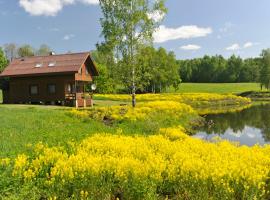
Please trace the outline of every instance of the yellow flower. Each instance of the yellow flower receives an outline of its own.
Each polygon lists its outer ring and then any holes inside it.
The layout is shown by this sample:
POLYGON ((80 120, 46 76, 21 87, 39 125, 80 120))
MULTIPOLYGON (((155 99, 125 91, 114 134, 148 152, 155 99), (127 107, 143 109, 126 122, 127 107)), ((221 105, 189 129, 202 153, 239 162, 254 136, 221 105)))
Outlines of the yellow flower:
MULTIPOLYGON (((50 184, 58 184, 58 188, 75 180, 79 180, 86 183, 89 178, 94 177, 103 177, 107 174, 113 174, 114 179, 120 183, 124 184, 131 180, 139 183, 143 180, 151 181, 157 185, 163 184, 165 180, 173 184, 184 184, 188 182, 191 185, 212 183, 217 188, 230 194, 232 194, 241 188, 246 192, 256 189, 258 198, 268 192, 267 186, 270 172, 270 146, 268 145, 262 147, 258 146, 250 147, 235 145, 227 141, 218 141, 211 143, 190 137, 184 134, 185 130, 181 127, 175 128, 161 129, 159 135, 146 137, 140 136, 130 136, 105 134, 100 133, 88 138, 77 144, 73 144, 73 148, 72 153, 65 152, 62 148, 51 148, 45 147, 42 151, 37 153, 31 161, 26 155, 20 155, 15 161, 14 169, 21 171, 21 175, 27 180, 32 180, 36 178, 44 176, 44 185, 50 178, 50 184), (45 170, 49 170, 46 175, 41 174, 45 170)), ((80 194, 84 199, 89 195, 87 191, 82 190, 80 194)))

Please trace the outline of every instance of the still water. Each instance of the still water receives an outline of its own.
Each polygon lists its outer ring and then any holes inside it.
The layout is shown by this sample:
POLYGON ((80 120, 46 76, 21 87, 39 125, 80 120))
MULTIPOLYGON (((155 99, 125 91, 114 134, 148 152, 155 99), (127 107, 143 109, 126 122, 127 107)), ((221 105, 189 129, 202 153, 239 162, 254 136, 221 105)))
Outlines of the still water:
POLYGON ((217 136, 227 140, 240 143, 241 145, 245 145, 252 146, 256 144, 262 145, 266 144, 270 144, 270 104, 258 104, 260 105, 255 105, 249 108, 239 112, 228 113, 222 114, 212 114, 206 116, 206 125, 198 130, 196 135, 193 137, 202 138, 200 139, 210 140, 217 136))

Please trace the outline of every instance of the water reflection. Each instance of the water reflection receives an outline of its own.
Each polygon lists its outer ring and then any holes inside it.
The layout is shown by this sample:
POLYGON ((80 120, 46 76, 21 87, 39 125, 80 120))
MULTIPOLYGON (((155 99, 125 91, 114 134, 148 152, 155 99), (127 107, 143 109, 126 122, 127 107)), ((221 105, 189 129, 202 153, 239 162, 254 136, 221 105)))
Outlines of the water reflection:
POLYGON ((214 137, 219 136, 222 138, 238 142, 243 145, 254 146, 252 145, 258 144, 262 145, 270 142, 270 104, 259 104, 243 110, 239 112, 228 113, 222 114, 213 114, 206 116, 206 125, 200 129, 194 137, 198 137, 203 139, 210 140, 214 137))

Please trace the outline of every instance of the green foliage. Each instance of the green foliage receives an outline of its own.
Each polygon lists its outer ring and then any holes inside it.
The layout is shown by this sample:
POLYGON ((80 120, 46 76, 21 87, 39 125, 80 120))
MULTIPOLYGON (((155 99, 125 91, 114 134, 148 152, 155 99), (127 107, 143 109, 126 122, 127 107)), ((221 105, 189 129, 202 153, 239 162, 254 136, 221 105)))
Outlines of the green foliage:
POLYGON ((8 64, 8 62, 1 47, 0 48, 0 74, 8 64))
POLYGON ((48 45, 44 44, 42 44, 38 50, 37 50, 35 54, 41 56, 45 56, 49 55, 52 50, 51 49, 48 45))
POLYGON ((268 89, 270 89, 270 49, 266 49, 268 50, 263 50, 262 53, 262 67, 260 77, 260 81, 262 85, 263 86, 268 89))
POLYGON ((138 63, 136 62, 135 58, 141 45, 146 44, 151 44, 153 39, 153 33, 159 25, 160 20, 154 19, 151 15, 157 14, 163 17, 166 11, 164 0, 151 1, 145 0, 120 0, 114 1, 100 0, 100 5, 103 15, 101 19, 102 32, 105 42, 98 45, 98 49, 104 53, 109 55, 107 61, 107 66, 111 66, 115 68, 109 70, 109 72, 114 71, 112 74, 116 76, 126 88, 132 87, 134 94, 135 86, 139 83, 136 74, 139 69, 138 63))
POLYGON ((27 57, 34 56, 35 53, 34 52, 33 46, 32 48, 31 46, 26 44, 26 45, 21 46, 18 50, 18 56, 21 57, 27 57))
POLYGON ((203 58, 199 58, 188 60, 179 60, 180 74, 183 82, 206 83, 226 83, 249 82, 259 82, 259 73, 261 66, 261 59, 257 58, 251 58, 243 60, 243 59, 234 55, 227 59, 223 58, 220 54, 216 56, 204 56, 203 58))
POLYGON ((94 80, 95 84, 97 85, 97 89, 96 92, 102 94, 111 93, 115 93, 116 91, 116 90, 115 86, 114 81, 109 75, 108 69, 105 65, 99 64, 97 64, 98 69, 99 73, 99 76, 95 77, 94 80))
MULTIPOLYGON (((136 69, 135 74, 136 80, 137 92, 143 93, 150 92, 163 92, 168 91, 170 87, 177 89, 181 81, 178 71, 179 67, 177 61, 173 52, 168 52, 163 48, 156 49, 150 46, 141 46, 134 58, 136 62, 136 69)), ((97 83, 98 87, 98 93, 115 93, 119 92, 119 85, 123 87, 125 92, 130 92, 129 78, 127 77, 128 71, 126 67, 125 71, 123 67, 123 62, 121 61, 112 65, 106 65, 106 61, 102 57, 103 53, 99 51, 95 51, 92 55, 94 59, 98 64, 98 68, 101 76, 95 78, 95 82, 97 83), (122 72, 119 71, 121 68, 122 72)))
POLYGON ((48 45, 44 44, 41 45, 37 50, 33 47, 31 45, 27 44, 21 46, 17 46, 17 45, 13 43, 9 43, 4 45, 4 50, 6 58, 10 61, 18 57, 27 57, 36 55, 37 56, 44 56, 49 55, 52 50, 51 49, 48 45))
POLYGON ((5 44, 4 46, 4 50, 6 58, 10 61, 14 59, 17 55, 17 45, 13 43, 8 43, 10 44, 5 44))
POLYGON ((173 52, 168 52, 163 48, 156 49, 152 47, 142 47, 135 58, 138 64, 138 69, 136 73, 137 81, 137 89, 144 93, 147 92, 163 92, 168 91, 169 87, 173 87, 177 89, 181 81, 179 76, 178 69, 178 65, 175 56, 173 52))

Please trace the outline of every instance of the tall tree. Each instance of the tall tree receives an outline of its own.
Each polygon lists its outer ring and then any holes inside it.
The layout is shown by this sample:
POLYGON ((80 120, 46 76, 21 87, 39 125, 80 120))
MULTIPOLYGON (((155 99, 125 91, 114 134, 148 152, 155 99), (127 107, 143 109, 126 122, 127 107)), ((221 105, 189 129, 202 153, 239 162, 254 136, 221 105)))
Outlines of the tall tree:
POLYGON ((234 55, 232 56, 228 59, 228 66, 226 71, 228 79, 228 82, 239 82, 239 78, 241 69, 243 64, 243 62, 241 58, 234 55))
POLYGON ((42 44, 39 48, 36 53, 36 55, 43 56, 49 55, 52 51, 50 47, 48 45, 44 44, 42 44))
POLYGON ((8 64, 8 60, 7 60, 1 47, 0 48, 0 74, 2 72, 7 65, 8 64))
POLYGON ((164 3, 165 0, 157 0, 153 1, 145 0, 99 0, 102 12, 104 16, 101 20, 102 34, 105 40, 105 44, 111 48, 117 60, 121 60, 120 65, 122 76, 125 80, 126 84, 132 85, 132 104, 135 108, 136 102, 135 96, 136 88, 136 71, 137 67, 134 58, 141 44, 151 43, 153 38, 153 33, 158 27, 160 20, 164 15, 166 11, 164 3))
POLYGON ((268 89, 270 88, 270 49, 265 49, 267 50, 263 50, 261 55, 262 57, 262 67, 260 77, 260 81, 262 85, 263 86, 268 89))
POLYGON ((249 58, 250 59, 245 59, 244 62, 243 67, 241 69, 240 73, 239 82, 257 82, 259 81, 260 73, 261 64, 259 59, 249 58))
POLYGON ((34 52, 33 46, 32 48, 30 45, 24 45, 22 46, 18 49, 18 56, 21 57, 27 57, 34 56, 35 53, 34 52))
POLYGON ((137 87, 140 92, 161 92, 166 91, 171 86, 176 88, 180 84, 179 69, 175 56, 173 52, 167 52, 164 48, 160 48, 157 50, 151 46, 147 46, 140 49, 135 57, 137 65, 138 66, 136 75, 138 83, 137 82, 137 87))
POLYGON ((4 46, 4 50, 6 57, 9 61, 12 61, 15 57, 16 59, 17 53, 17 45, 13 43, 8 43, 10 44, 5 44, 4 46))

